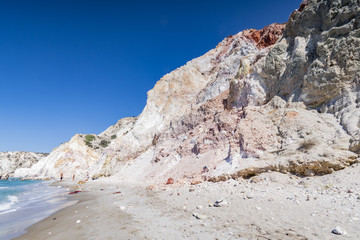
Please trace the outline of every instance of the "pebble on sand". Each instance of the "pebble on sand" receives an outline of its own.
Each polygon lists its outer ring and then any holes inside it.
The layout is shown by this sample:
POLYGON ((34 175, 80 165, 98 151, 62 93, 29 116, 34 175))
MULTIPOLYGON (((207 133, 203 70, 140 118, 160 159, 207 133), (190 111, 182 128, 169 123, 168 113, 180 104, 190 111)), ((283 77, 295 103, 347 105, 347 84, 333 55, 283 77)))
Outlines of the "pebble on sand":
POLYGON ((346 231, 343 229, 339 227, 337 227, 333 229, 332 232, 333 234, 340 235, 346 235, 346 231))
POLYGON ((193 212, 193 216, 198 219, 200 220, 208 218, 207 217, 207 216, 202 214, 194 213, 193 212))
POLYGON ((224 200, 219 200, 221 201, 217 201, 212 205, 215 207, 220 207, 230 204, 228 202, 224 200))

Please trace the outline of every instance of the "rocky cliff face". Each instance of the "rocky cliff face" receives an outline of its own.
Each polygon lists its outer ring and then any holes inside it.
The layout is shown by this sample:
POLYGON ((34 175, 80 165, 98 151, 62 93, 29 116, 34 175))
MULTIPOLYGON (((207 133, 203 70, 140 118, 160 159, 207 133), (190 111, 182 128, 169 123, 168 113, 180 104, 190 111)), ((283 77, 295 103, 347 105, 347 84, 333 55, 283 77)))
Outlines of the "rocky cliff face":
POLYGON ((225 39, 214 49, 160 79, 149 93, 146 106, 138 118, 124 118, 91 141, 97 144, 90 144, 85 135, 77 135, 69 142, 62 145, 30 169, 19 170, 16 174, 20 176, 45 177, 56 177, 62 172, 70 176, 74 173, 82 175, 89 171, 92 176, 110 176, 119 181, 133 181, 164 182, 169 176, 179 181, 192 181, 204 179, 200 172, 205 165, 211 170, 205 176, 211 180, 250 176, 265 171, 278 171, 310 176, 316 174, 326 174, 343 168, 357 161, 360 146, 359 111, 360 27, 359 11, 360 2, 356 0, 314 0, 303 2, 298 10, 294 11, 286 24, 272 24, 261 30, 247 30, 225 39))
POLYGON ((0 177, 5 175, 9 176, 13 176, 14 173, 16 169, 21 168, 29 168, 36 163, 41 159, 49 154, 45 153, 23 152, 0 152, 0 177))

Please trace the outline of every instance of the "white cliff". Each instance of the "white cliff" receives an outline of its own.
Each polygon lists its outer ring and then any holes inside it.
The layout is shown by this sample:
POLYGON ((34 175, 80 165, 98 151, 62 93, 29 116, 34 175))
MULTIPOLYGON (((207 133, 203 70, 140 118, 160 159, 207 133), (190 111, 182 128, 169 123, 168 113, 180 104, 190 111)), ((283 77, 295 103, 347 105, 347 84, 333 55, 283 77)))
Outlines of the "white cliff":
POLYGON ((12 177, 13 176, 16 169, 21 168, 29 168, 36 163, 42 158, 48 155, 47 153, 22 152, 18 151, 13 151, 15 152, 0 152, 0 179, 5 179, 2 176, 12 177))
POLYGON ((57 148, 31 168, 16 170, 16 176, 39 177, 57 177, 63 172, 67 178, 73 175, 84 176, 88 171, 93 177, 111 176, 114 181, 160 183, 171 177, 179 181, 211 180, 216 181, 230 178, 247 177, 269 170, 309 176, 317 174, 327 174, 344 168, 357 161, 360 147, 359 111, 360 30, 359 1, 321 0, 303 1, 298 10, 294 11, 286 24, 272 24, 261 30, 247 30, 225 39, 213 50, 166 75, 148 93, 147 103, 142 113, 136 118, 124 118, 90 141, 86 140, 86 135, 77 135, 57 148), (205 176, 200 174, 205 164, 211 170, 205 176))

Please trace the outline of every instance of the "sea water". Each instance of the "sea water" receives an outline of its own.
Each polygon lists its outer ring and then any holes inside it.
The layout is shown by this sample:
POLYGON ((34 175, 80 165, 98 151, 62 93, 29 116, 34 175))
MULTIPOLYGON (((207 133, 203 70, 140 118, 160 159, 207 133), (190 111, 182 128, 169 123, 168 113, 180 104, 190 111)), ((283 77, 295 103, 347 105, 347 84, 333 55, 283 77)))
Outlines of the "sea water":
POLYGON ((30 180, 23 180, 12 178, 5 180, 0 180, 0 240, 5 239, 10 239, 25 233, 26 228, 50 215, 64 206, 67 202, 66 193, 65 189, 55 186, 48 181, 30 180))

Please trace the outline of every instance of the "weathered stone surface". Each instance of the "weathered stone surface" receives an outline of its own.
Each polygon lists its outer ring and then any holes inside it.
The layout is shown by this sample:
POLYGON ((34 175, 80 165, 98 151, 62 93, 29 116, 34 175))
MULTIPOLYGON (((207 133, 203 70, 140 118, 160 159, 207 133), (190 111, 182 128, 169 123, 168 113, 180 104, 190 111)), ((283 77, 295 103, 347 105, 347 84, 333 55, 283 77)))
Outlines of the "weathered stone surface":
MULTIPOLYGON (((3 176, 7 175, 11 177, 14 173, 16 169, 21 168, 28 168, 35 164, 36 163, 42 158, 48 155, 47 153, 22 152, 0 152, 0 176, 3 176)), ((1 178, 4 179, 4 177, 1 178)))
POLYGON ((244 36, 255 41, 256 42, 256 46, 260 49, 265 48, 274 44, 275 44, 278 39, 282 36, 284 28, 285 28, 285 24, 272 24, 260 30, 253 29, 245 30, 244 32, 244 36))

